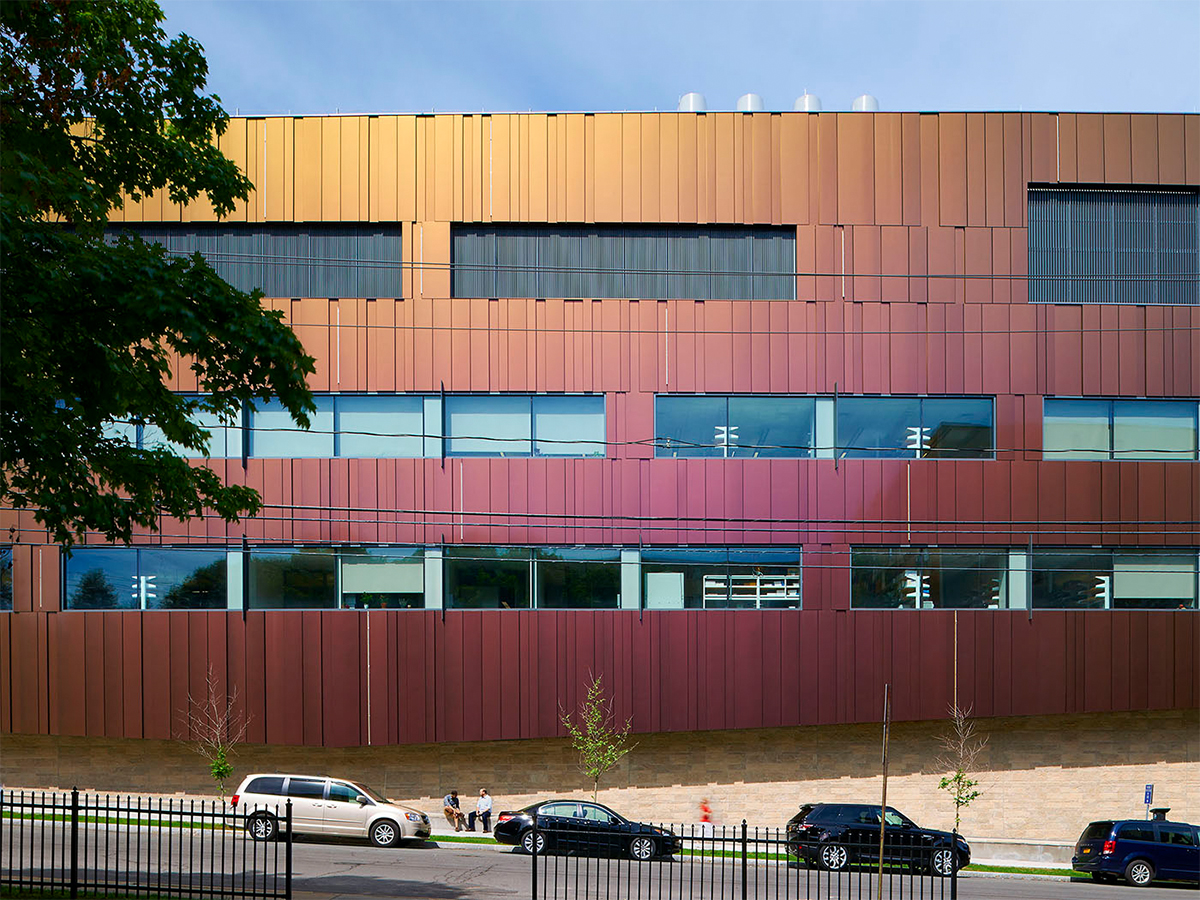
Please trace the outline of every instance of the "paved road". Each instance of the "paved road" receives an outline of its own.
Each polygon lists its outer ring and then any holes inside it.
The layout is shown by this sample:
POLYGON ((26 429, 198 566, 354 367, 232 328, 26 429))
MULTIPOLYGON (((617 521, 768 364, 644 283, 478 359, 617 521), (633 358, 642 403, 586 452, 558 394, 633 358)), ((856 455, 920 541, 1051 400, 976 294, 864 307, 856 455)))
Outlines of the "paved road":
MULTIPOLYGON (((462 898, 472 900, 507 900, 530 897, 530 858, 488 846, 410 845, 389 851, 360 844, 315 842, 306 839, 295 844, 295 890, 345 900, 356 898, 462 898)), ((703 887, 688 875, 687 864, 657 862, 641 864, 615 860, 583 860, 548 857, 543 872, 539 897, 588 898, 671 900, 678 898, 740 898, 740 881, 733 865, 709 874, 703 887)), ((1147 889, 1059 879, 969 875, 959 878, 959 900, 1122 900, 1126 898, 1196 900, 1196 891, 1185 886, 1157 886, 1147 889)), ((827 875, 809 872, 783 869, 772 864, 751 875, 748 896, 754 900, 839 898, 836 883, 831 894, 827 875)), ((937 900, 950 897, 947 882, 944 896, 940 887, 929 893, 930 881, 905 881, 902 896, 897 885, 890 898, 937 900)), ((873 895, 864 879, 860 890, 857 879, 840 884, 841 897, 869 900, 873 895)), ((318 900, 313 896, 297 893, 297 900, 318 900)))

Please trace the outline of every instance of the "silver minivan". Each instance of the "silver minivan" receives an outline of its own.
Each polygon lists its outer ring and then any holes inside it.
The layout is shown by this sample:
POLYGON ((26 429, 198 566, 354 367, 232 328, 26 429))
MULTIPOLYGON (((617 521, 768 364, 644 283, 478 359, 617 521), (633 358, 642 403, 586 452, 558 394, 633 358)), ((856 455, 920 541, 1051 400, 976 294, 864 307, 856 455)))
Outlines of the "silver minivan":
POLYGON ((255 841, 266 841, 275 838, 283 828, 286 804, 291 801, 292 833, 302 833, 367 838, 378 847, 395 846, 403 838, 427 839, 431 833, 430 818, 421 811, 394 803, 361 783, 322 776, 259 773, 246 776, 230 801, 247 816, 246 830, 255 841))

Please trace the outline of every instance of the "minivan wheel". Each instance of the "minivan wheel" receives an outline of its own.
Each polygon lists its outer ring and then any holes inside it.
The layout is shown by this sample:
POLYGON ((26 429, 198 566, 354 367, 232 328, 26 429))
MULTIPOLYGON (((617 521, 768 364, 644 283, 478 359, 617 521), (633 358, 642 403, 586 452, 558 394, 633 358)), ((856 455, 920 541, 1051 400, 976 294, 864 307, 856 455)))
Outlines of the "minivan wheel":
POLYGON ((844 846, 837 844, 828 844, 821 848, 820 859, 822 867, 831 871, 839 871, 846 868, 849 862, 849 855, 847 850, 844 846))
POLYGON ((373 823, 370 829, 369 836, 371 843, 379 847, 393 847, 399 842, 400 835, 397 826, 390 820, 382 819, 373 823))
POLYGON ((953 851, 942 848, 934 851, 931 862, 931 868, 933 873, 938 876, 945 877, 951 875, 956 867, 956 863, 953 851))
POLYGON ((654 857, 656 852, 656 846, 653 839, 646 837, 636 837, 630 842, 629 849, 630 856, 634 859, 640 861, 648 861, 654 857))
POLYGON ((1138 859, 1129 863, 1125 871, 1125 878, 1132 885, 1138 887, 1144 887, 1149 885, 1153 881, 1154 873, 1154 868, 1147 860, 1138 859))
MULTIPOLYGON (((531 829, 524 832, 521 838, 520 847, 526 853, 531 855, 534 851, 534 834, 531 829)), ((544 853, 546 841, 544 834, 538 833, 536 836, 536 849, 538 854, 544 853)))
POLYGON ((254 841, 269 841, 276 837, 278 830, 277 820, 273 816, 263 813, 256 813, 249 818, 246 825, 246 829, 254 841))

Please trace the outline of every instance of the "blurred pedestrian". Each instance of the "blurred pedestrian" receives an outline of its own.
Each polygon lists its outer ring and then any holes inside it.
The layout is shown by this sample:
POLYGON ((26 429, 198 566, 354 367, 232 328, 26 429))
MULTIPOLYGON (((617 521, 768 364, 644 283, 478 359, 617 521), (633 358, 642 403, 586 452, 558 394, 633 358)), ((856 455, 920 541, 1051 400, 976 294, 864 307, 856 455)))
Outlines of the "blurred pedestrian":
POLYGON ((443 798, 444 806, 444 814, 449 824, 453 825, 456 832, 464 830, 464 825, 465 815, 461 810, 458 795, 456 790, 452 790, 443 798))
POLYGON ((476 819, 481 818, 484 832, 490 831, 490 821, 493 802, 491 797, 486 789, 481 789, 479 798, 476 803, 476 809, 469 814, 468 821, 468 830, 474 832, 476 819))

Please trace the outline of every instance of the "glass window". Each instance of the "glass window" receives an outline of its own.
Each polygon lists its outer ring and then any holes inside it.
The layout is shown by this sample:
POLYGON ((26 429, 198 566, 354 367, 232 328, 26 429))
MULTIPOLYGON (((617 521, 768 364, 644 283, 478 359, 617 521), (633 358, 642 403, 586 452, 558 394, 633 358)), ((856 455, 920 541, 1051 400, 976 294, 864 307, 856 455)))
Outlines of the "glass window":
POLYGON ((601 457, 605 455, 605 398, 601 396, 533 396, 533 418, 534 454, 538 456, 578 456, 601 457))
POLYGON ((336 398, 337 456, 353 458, 418 458, 424 456, 424 398, 420 396, 369 395, 365 396, 341 395, 336 398))
POLYGON ((313 397, 318 410, 310 416, 310 428, 306 431, 295 424, 290 413, 277 401, 259 402, 260 406, 251 413, 250 454, 260 458, 330 458, 334 456, 334 398, 330 395, 313 397))
POLYGON ((993 401, 987 398, 924 398, 921 402, 924 446, 920 455, 929 458, 991 458, 993 454, 993 401))
POLYGON ((909 548, 856 548, 852 550, 851 593, 852 606, 866 608, 919 608, 927 603, 930 593, 929 580, 922 564, 922 550, 909 548))
POLYGON ((0 611, 10 611, 13 607, 13 586, 12 577, 13 555, 12 547, 0 547, 0 611))
POLYGON ((723 457, 728 455, 729 437, 726 432, 728 421, 728 402, 726 397, 704 396, 657 396, 655 403, 656 429, 656 457, 723 457))
POLYGON ((837 400, 837 451, 840 457, 877 458, 914 458, 920 445, 921 435, 920 401, 914 398, 845 397, 837 400))
POLYGON ((528 396, 448 396, 445 401, 445 414, 447 441, 447 454, 451 456, 530 456, 532 448, 531 403, 528 396))
POLYGON ((254 793, 278 795, 283 795, 283 777, 277 776, 269 776, 265 777, 260 777, 252 780, 246 789, 246 793, 254 793))
POLYGON ((65 557, 65 595, 67 608, 76 610, 97 609, 137 609, 141 606, 137 567, 137 550, 132 548, 76 548, 70 557, 65 557))
POLYGON ((325 791, 325 781, 321 780, 298 778, 293 777, 288 780, 287 796, 312 799, 323 799, 325 791))
POLYGON ((1110 402, 1103 400, 1048 399, 1044 400, 1043 443, 1043 459, 1108 459, 1110 454, 1110 431, 1109 426, 1110 402))
POLYGON ((1193 460, 1197 458, 1197 403, 1193 401, 1113 401, 1113 457, 1119 459, 1152 459, 1193 460))
POLYGON ((446 594, 445 603, 448 608, 506 609, 530 607, 530 565, 531 551, 526 548, 484 547, 455 547, 446 549, 444 559, 446 594))
POLYGON ((558 802, 543 805, 538 811, 538 816, 572 817, 576 817, 578 806, 574 803, 569 803, 558 802))
POLYGON ((537 608, 617 608, 620 604, 620 551, 616 549, 588 548, 540 548, 535 551, 536 566, 537 608))
POLYGON ((1035 551, 1032 562, 1033 607, 1038 608, 1070 608, 1103 609, 1111 606, 1112 576, 1112 557, 1107 551, 1053 552, 1048 553, 1035 551))
POLYGON ((1116 608, 1161 609, 1194 609, 1197 605, 1197 556, 1196 552, 1180 553, 1121 551, 1113 553, 1112 606, 1116 608))
POLYGON ((142 594, 144 608, 178 609, 224 609, 228 606, 227 591, 227 554, 224 550, 138 549, 139 589, 142 594))
POLYGON ((1155 837, 1154 826, 1148 823, 1144 824, 1138 824, 1131 823, 1120 826, 1117 837, 1122 840, 1155 842, 1155 837))
POLYGON ((360 795, 359 791, 347 785, 333 781, 330 785, 329 796, 330 801, 354 803, 360 795))
POLYGON ((728 423, 730 434, 730 456, 742 458, 806 458, 812 456, 815 442, 815 399, 808 397, 733 396, 728 399, 728 423))
POLYGON ((1175 825, 1160 824, 1158 828, 1160 842, 1165 843, 1184 846, 1197 846, 1195 831, 1192 827, 1184 825, 1175 825))
POLYGON ((193 450, 168 440, 159 428, 151 423, 142 427, 142 446, 148 449, 160 446, 164 447, 181 456, 189 458, 235 458, 241 456, 241 444, 242 438, 240 416, 236 414, 232 417, 224 420, 216 413, 206 409, 194 409, 190 416, 192 422, 208 431, 210 435, 205 451, 193 450))
POLYGON ((1008 607, 1007 587, 1008 551, 943 549, 931 549, 927 554, 924 565, 928 581, 929 602, 935 608, 1003 609, 1008 607))
POLYGON ((247 607, 253 609, 325 609, 337 607, 336 583, 336 570, 337 558, 333 551, 324 549, 298 549, 290 551, 275 551, 253 550, 248 556, 250 596, 245 598, 247 607))
POLYGON ((341 575, 342 607, 347 608, 373 609, 380 608, 425 608, 423 548, 366 548, 358 551, 343 550, 341 554, 341 575))
POLYGON ((643 550, 641 554, 645 608, 654 609, 712 608, 798 608, 801 602, 799 551, 749 548, 737 550, 685 548, 674 550, 643 550))

